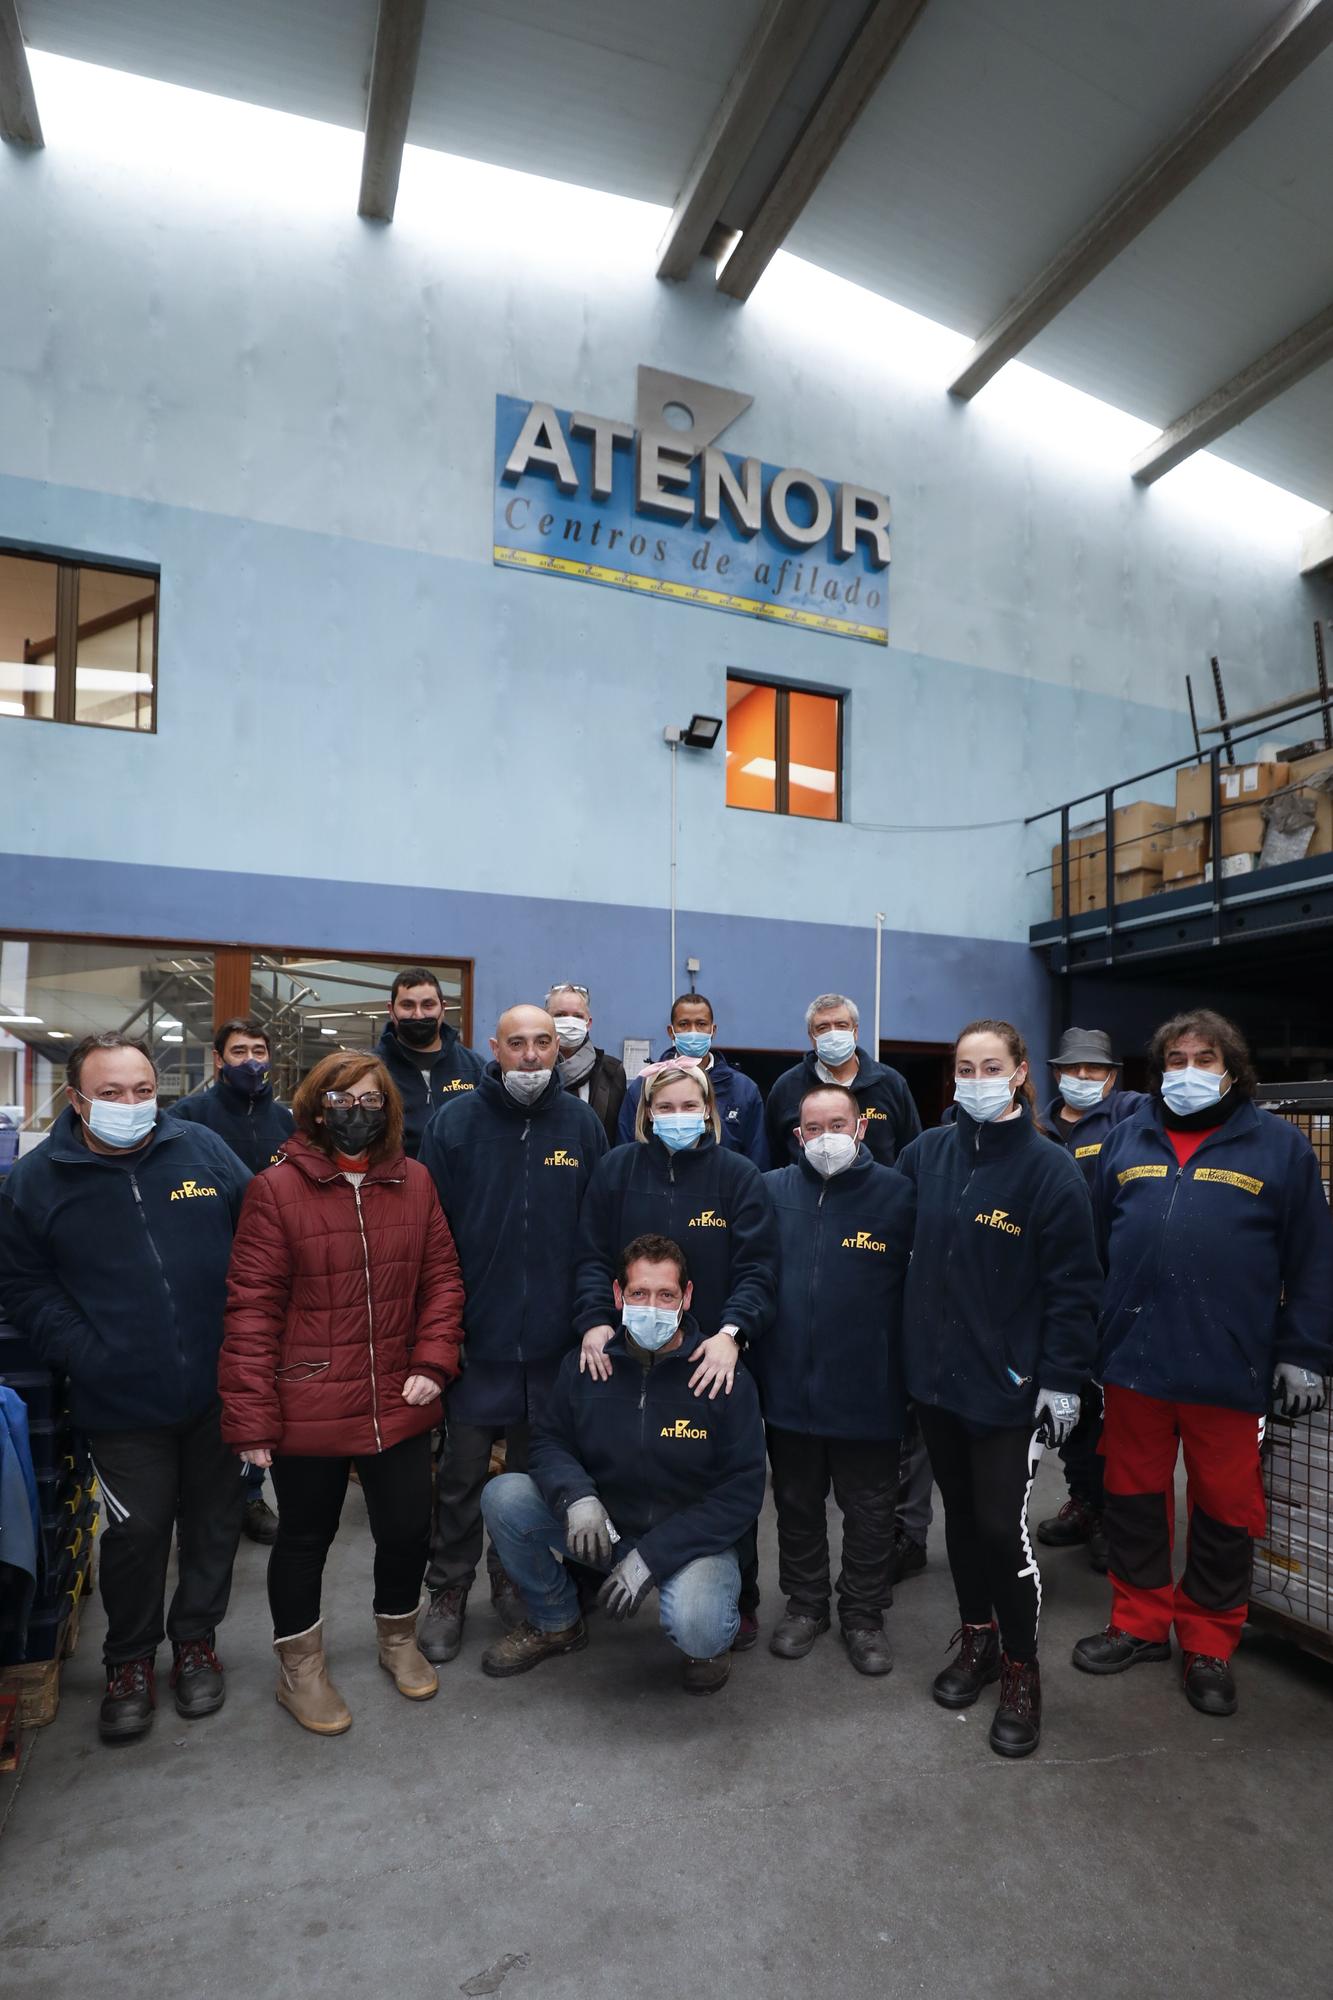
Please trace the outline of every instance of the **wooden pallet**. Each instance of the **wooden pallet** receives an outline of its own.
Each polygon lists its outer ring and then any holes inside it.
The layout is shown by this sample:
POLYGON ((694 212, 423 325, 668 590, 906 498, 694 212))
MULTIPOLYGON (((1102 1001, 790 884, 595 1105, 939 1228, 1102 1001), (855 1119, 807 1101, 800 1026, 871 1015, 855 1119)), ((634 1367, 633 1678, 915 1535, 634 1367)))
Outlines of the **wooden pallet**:
POLYGON ((54 1721, 59 1707, 61 1672, 64 1662, 74 1653, 78 1640, 83 1606, 91 1581, 91 1565, 80 1574, 74 1603, 59 1631, 52 1658, 0 1668, 0 1697, 13 1696, 17 1697, 17 1722, 20 1730, 45 1726, 54 1721))

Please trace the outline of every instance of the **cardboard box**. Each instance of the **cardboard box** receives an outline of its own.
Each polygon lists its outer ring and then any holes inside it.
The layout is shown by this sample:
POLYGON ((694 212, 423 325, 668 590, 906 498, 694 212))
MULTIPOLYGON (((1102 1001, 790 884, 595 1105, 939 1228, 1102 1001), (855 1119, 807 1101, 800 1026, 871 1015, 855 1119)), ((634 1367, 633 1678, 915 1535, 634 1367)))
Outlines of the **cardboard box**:
POLYGON ((1161 832, 1174 824, 1172 809, 1151 801, 1136 801, 1117 808, 1114 814, 1114 824, 1117 849, 1123 844, 1135 841, 1161 832))
POLYGON ((1162 886, 1165 891, 1172 892, 1202 885, 1207 878, 1201 869, 1196 873, 1169 879, 1163 878, 1162 886))
POLYGON ((1221 823, 1221 851, 1224 859, 1249 854, 1257 855, 1262 848, 1266 831, 1266 825, 1261 806, 1224 808, 1221 823))
POLYGON ((1115 895, 1117 903, 1138 900, 1160 892, 1163 885, 1161 871, 1152 869, 1143 869, 1130 872, 1117 872, 1115 880, 1115 895))
MULTIPOLYGON (((1101 907, 1104 903, 1104 891, 1099 903, 1088 905, 1084 900, 1085 881, 1095 887, 1104 877, 1105 844, 1102 826, 1096 823, 1084 823, 1082 830, 1071 828, 1069 842, 1070 866, 1070 915, 1085 907, 1101 907)), ((1052 849, 1052 917, 1058 921, 1062 914, 1062 856, 1060 844, 1056 843, 1052 849)))
POLYGON ((1177 771, 1175 811, 1177 822, 1186 824, 1195 820, 1209 820, 1211 816, 1211 771, 1209 763, 1181 768, 1177 771))
MULTIPOLYGON (((1224 856, 1221 867, 1222 878, 1226 879, 1254 872, 1258 865, 1258 856, 1252 852, 1230 856, 1224 856)), ((1211 881, 1213 877, 1212 862, 1204 864, 1204 881, 1211 881)))
POLYGON ((1219 779, 1223 806, 1255 804, 1287 786, 1290 768, 1286 763, 1266 762, 1220 767, 1219 779))
POLYGON ((1175 828, 1170 844, 1161 855, 1164 886, 1169 886, 1192 879, 1201 880, 1204 865, 1208 857, 1211 828, 1207 822, 1196 823, 1193 831, 1175 828))

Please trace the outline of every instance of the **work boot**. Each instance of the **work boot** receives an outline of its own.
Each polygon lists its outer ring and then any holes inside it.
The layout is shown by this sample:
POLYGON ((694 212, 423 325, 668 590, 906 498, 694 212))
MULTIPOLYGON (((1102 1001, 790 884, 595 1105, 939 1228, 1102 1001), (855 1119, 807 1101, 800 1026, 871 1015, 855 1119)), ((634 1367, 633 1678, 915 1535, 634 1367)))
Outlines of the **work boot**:
POLYGON ((1056 1548, 1067 1548, 1088 1543, 1093 1534, 1100 1531, 1101 1524, 1100 1515, 1082 1501, 1071 1495, 1056 1515, 1037 1523, 1037 1538, 1043 1545, 1056 1548))
POLYGON ((107 1668, 107 1684, 99 1715, 99 1734, 103 1742, 127 1741, 144 1735, 151 1726, 156 1705, 154 1660, 151 1655, 107 1668))
POLYGON ((506 1574, 502 1571, 491 1573, 491 1606, 507 1631, 511 1631, 526 1621, 526 1607, 520 1593, 506 1574))
POLYGON ((937 1675, 932 1685, 932 1694, 937 1703, 947 1708, 958 1709, 969 1706, 977 1700, 982 1688, 1000 1678, 1000 1656, 997 1625, 993 1622, 984 1625, 964 1624, 948 1643, 958 1645, 958 1652, 948 1666, 937 1675))
POLYGON ((812 1650, 818 1637, 829 1630, 830 1620, 827 1614, 816 1616, 788 1603, 783 1616, 774 1629, 769 1642, 769 1651, 776 1657, 795 1660, 807 1656, 812 1650))
POLYGON ((210 1632, 197 1639, 184 1641, 174 1645, 170 1684, 174 1691, 177 1713, 188 1719, 196 1719, 216 1712, 225 1702, 225 1685, 223 1668, 214 1651, 214 1634, 210 1632))
POLYGON ((731 1668, 730 1650, 708 1659, 685 1658, 682 1665, 681 1685, 684 1692, 699 1695, 711 1694, 721 1690, 727 1683, 731 1668))
POLYGON ((1087 1542, 1087 1551, 1090 1565, 1094 1572, 1100 1575, 1106 1575, 1109 1567, 1109 1545, 1101 1515, 1097 1514, 1087 1542))
POLYGON ((526 1622, 509 1631, 485 1650, 481 1660, 482 1671, 489 1676, 499 1678, 510 1677, 530 1670, 548 1658, 584 1649, 588 1642, 587 1628, 581 1616, 570 1626, 554 1631, 543 1631, 526 1622))
POLYGON ((1172 1655, 1169 1641, 1153 1641, 1137 1637, 1110 1623, 1103 1631, 1081 1639, 1073 1648, 1072 1663, 1085 1672, 1098 1675, 1115 1674, 1126 1670, 1135 1664, 1168 1661, 1172 1655))
POLYGON ((278 1516, 259 1493, 245 1503, 243 1529, 247 1538, 261 1545, 271 1545, 277 1540, 278 1516))
POLYGON ((759 1636, 759 1623, 755 1612, 742 1610, 739 1614, 739 1623, 737 1632, 731 1647, 732 1652, 744 1652, 752 1649, 757 1643, 759 1636))
POLYGON ((323 1619, 302 1633, 273 1641, 280 1671, 275 1699, 308 1731, 325 1735, 343 1734, 351 1725, 352 1716, 340 1694, 327 1677, 322 1639, 323 1619))
POLYGON ((1235 1682, 1228 1662, 1218 1657, 1186 1652, 1183 1657, 1183 1688, 1188 1700, 1201 1713, 1215 1717, 1223 1717, 1233 1715, 1239 1705, 1235 1682))
POLYGON ((1038 1662, 1014 1662, 1004 1655, 1002 1667, 1000 1700, 989 1733, 990 1746, 999 1756, 1017 1758, 1032 1754, 1040 1742, 1041 1708, 1040 1674, 1038 1662))
POLYGON ((418 1643, 424 1658, 437 1665, 447 1663, 456 1657, 461 1648, 468 1594, 467 1586, 450 1586, 432 1594, 418 1633, 418 1643))
POLYGON ((883 1676, 891 1672, 894 1664, 893 1654, 885 1632, 882 1627, 843 1628, 842 1636, 852 1665, 858 1673, 868 1676, 883 1676))
POLYGON ((419 1649, 416 1634, 417 1614, 415 1610, 401 1615, 375 1614, 379 1665, 393 1676, 398 1691, 410 1700, 430 1699, 439 1690, 438 1674, 419 1649))
POLYGON ((915 1541, 899 1524, 895 1528, 890 1567, 890 1584, 896 1585, 911 1576, 922 1572, 927 1565, 927 1552, 925 1544, 915 1541))

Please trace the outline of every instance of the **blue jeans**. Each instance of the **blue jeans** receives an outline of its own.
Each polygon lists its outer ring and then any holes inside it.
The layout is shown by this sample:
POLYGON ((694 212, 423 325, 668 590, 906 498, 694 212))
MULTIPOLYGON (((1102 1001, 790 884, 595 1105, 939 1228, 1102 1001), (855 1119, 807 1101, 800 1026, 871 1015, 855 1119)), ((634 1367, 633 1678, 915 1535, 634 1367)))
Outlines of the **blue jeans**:
MULTIPOLYGON (((487 1483, 482 1496, 482 1514, 505 1571, 521 1594, 531 1623, 541 1631, 563 1630, 575 1624, 579 1616, 578 1593, 559 1552, 565 1544, 565 1524, 549 1507, 532 1479, 524 1473, 505 1473, 487 1483)), ((666 1636, 690 1659, 709 1659, 729 1651, 739 1626, 740 1569, 735 1553, 729 1550, 723 1554, 695 1559, 659 1584, 659 1622, 666 1636)))

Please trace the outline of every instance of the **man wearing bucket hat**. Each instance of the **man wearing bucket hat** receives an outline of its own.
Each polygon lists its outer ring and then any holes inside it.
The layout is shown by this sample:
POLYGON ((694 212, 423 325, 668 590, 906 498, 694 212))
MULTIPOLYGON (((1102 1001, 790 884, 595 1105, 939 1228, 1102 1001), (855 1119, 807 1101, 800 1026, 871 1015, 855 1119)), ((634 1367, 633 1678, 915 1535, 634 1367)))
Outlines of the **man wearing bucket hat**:
MULTIPOLYGON (((1104 1141, 1112 1130, 1147 1102, 1143 1094, 1119 1089, 1120 1064, 1106 1030, 1067 1028, 1050 1063, 1058 1091, 1044 1113, 1048 1134, 1069 1151, 1091 1187, 1104 1141)), ((1107 1568, 1107 1546, 1102 1524, 1103 1468, 1098 1452, 1102 1423, 1102 1397, 1095 1385, 1086 1385, 1082 1394, 1082 1415, 1065 1445, 1059 1448, 1070 1496, 1058 1514, 1037 1524, 1038 1541, 1057 1548, 1086 1544, 1092 1568, 1103 1575, 1107 1568)))

